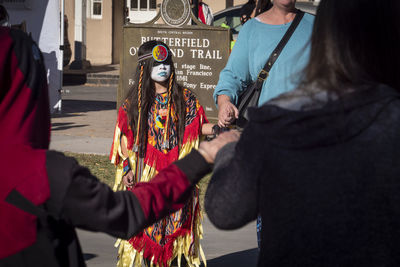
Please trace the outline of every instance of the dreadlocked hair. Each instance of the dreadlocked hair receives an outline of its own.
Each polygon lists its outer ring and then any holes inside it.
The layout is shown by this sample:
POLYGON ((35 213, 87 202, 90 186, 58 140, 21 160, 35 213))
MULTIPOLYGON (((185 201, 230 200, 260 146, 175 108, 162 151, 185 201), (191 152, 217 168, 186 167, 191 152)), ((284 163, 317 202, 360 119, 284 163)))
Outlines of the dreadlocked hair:
POLYGON ((137 107, 138 113, 138 121, 136 129, 135 142, 134 150, 137 152, 140 144, 139 139, 139 135, 141 124, 141 119, 142 115, 141 110, 141 98, 143 75, 143 66, 140 66, 140 73, 138 87, 138 95, 137 99, 138 103, 137 107))
MULTIPOLYGON (((128 105, 127 110, 128 114, 129 124, 135 138, 134 142, 138 145, 138 152, 140 157, 144 159, 146 151, 149 127, 148 121, 151 108, 155 101, 156 94, 153 80, 151 78, 151 72, 155 62, 152 57, 141 61, 137 66, 134 78, 134 84, 129 90, 126 97, 128 105)), ((168 97, 170 105, 174 108, 176 116, 175 124, 177 129, 179 145, 180 147, 182 145, 185 129, 186 105, 183 91, 183 87, 176 82, 175 71, 173 63, 170 58, 171 74, 168 81, 168 97)), ((163 45, 169 49, 167 45, 160 41, 153 40, 143 44, 139 47, 138 56, 141 56, 152 52, 153 47, 160 44, 163 45)), ((170 119, 169 125, 171 125, 171 117, 170 119)), ((169 50, 170 57, 172 56, 169 50)), ((169 133, 171 130, 167 129, 169 133)))

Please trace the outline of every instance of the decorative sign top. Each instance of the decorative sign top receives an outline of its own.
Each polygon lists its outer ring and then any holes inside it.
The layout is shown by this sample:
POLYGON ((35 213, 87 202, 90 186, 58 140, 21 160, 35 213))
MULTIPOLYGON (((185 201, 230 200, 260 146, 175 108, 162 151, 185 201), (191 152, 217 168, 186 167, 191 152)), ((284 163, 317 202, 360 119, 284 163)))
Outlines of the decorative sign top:
POLYGON ((161 5, 161 16, 165 23, 171 26, 175 27, 179 27, 187 23, 191 13, 191 8, 188 0, 163 0, 162 4, 161 5))

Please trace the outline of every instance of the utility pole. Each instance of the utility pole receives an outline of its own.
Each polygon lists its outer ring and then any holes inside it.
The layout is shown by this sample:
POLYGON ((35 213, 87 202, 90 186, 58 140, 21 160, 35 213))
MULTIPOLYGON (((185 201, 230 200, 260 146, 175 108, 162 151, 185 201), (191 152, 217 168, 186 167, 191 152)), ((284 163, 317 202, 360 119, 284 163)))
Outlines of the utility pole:
POLYGON ((226 8, 232 7, 233 5, 233 0, 226 0, 226 8))
MULTIPOLYGON (((192 10, 193 14, 197 19, 198 17, 198 7, 199 5, 198 0, 191 0, 192 6, 192 10)), ((195 25, 196 24, 192 19, 192 25, 195 25)))
POLYGON ((70 65, 70 69, 85 69, 90 67, 90 62, 86 60, 86 4, 86 0, 75 0, 75 23, 74 27, 75 31, 75 39, 74 48, 75 46, 74 55, 74 61, 70 65))

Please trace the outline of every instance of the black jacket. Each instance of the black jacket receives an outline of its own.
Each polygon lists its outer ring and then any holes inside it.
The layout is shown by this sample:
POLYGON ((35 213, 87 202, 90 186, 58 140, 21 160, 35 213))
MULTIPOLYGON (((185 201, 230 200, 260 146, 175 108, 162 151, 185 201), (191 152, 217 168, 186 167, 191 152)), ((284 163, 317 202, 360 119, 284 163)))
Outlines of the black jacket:
POLYGON ((213 175, 206 194, 205 207, 210 220, 219 228, 228 229, 238 228, 255 219, 259 213, 262 218, 262 240, 258 266, 400 266, 400 260, 400 125, 400 94, 395 90, 383 85, 360 88, 338 99, 327 98, 322 94, 309 95, 292 92, 251 112, 251 120, 238 143, 226 146, 218 153, 213 175))
MULTIPOLYGON (((115 237, 127 239, 162 217, 184 205, 190 194, 193 185, 209 171, 210 167, 195 149, 187 157, 164 169, 151 181, 140 186, 141 193, 137 195, 135 190, 114 192, 90 173, 88 169, 81 166, 74 159, 54 151, 48 151, 46 163, 51 195, 49 200, 41 207, 35 207, 29 211, 38 216, 37 240, 33 245, 18 253, 0 260, 0 267, 29 267, 86 266, 75 230, 76 227, 92 231, 104 232, 115 237), (162 199, 162 203, 154 203, 162 199)), ((31 208, 22 206, 25 211, 31 208)), ((17 203, 18 208, 21 203, 17 203)))

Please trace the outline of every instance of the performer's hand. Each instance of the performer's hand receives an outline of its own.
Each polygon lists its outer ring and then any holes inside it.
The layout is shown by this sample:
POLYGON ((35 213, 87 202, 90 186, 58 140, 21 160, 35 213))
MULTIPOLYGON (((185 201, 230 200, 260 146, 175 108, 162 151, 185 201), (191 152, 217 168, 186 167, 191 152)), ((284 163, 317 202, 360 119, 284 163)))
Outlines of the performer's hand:
POLYGON ((131 170, 124 176, 123 176, 122 180, 124 185, 127 187, 132 187, 134 184, 134 176, 132 171, 131 170))
POLYGON ((239 140, 240 136, 240 132, 236 130, 231 130, 229 131, 221 133, 218 137, 217 137, 211 141, 207 142, 201 142, 198 150, 200 154, 204 157, 206 161, 210 163, 214 163, 214 162, 216 155, 221 148, 227 144, 232 142, 236 142, 239 140))
POLYGON ((234 122, 238 117, 239 114, 238 110, 235 105, 231 103, 229 97, 225 95, 219 95, 218 98, 218 106, 219 110, 218 115, 218 125, 223 128, 228 126, 234 122))

